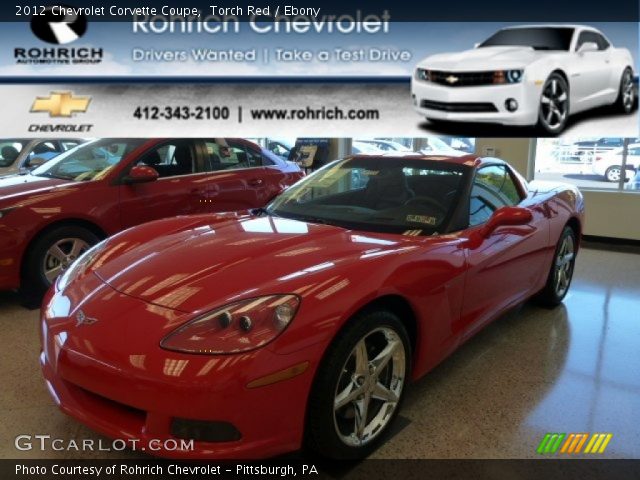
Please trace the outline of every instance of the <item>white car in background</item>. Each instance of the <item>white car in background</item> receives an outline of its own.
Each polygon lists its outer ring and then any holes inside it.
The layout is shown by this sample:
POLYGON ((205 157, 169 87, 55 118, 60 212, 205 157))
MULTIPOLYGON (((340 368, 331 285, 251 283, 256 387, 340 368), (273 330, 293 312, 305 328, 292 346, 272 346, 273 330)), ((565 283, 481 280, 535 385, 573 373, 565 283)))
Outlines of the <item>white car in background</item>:
POLYGON ((441 155, 457 157, 466 155, 469 153, 459 150, 452 147, 443 140, 437 137, 427 137, 421 140, 425 143, 420 150, 420 154, 421 153, 428 155, 441 155))
POLYGON ((12 139, 0 139, 0 176, 25 173, 33 169, 54 158, 58 155, 85 142, 83 139, 25 139, 16 138, 12 139))
POLYGON ((412 79, 412 96, 416 111, 431 121, 480 122, 527 126, 538 125, 546 135, 556 135, 564 129, 570 115, 604 105, 614 105, 619 112, 632 113, 636 103, 636 92, 632 56, 627 48, 614 48, 603 34, 592 27, 577 25, 527 25, 511 27, 500 30, 473 49, 461 52, 432 55, 418 64, 412 79))
MULTIPOLYGON (((620 147, 615 149, 595 156, 592 165, 593 173, 603 176, 608 182, 619 182, 622 174, 623 147, 620 147)), ((629 180, 634 178, 636 171, 640 171, 640 143, 637 143, 628 145, 626 164, 626 179, 629 180)))

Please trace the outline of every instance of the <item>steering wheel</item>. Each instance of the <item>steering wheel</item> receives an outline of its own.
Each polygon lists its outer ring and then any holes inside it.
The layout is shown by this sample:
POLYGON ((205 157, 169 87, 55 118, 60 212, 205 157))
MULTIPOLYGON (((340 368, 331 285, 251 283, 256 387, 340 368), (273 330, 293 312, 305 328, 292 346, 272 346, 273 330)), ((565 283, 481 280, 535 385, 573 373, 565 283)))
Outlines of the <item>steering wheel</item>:
POLYGON ((404 206, 419 205, 428 205, 436 208, 444 214, 447 212, 447 208, 439 202, 430 197, 426 197, 422 196, 423 197, 414 197, 405 202, 404 206))

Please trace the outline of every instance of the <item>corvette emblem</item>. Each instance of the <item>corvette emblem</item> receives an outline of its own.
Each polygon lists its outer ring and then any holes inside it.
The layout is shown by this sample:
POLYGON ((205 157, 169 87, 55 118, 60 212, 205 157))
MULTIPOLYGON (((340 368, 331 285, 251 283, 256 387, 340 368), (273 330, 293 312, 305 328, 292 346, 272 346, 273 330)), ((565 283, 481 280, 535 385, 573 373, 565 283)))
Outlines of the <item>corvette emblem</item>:
POLYGON ((450 75, 444 79, 450 84, 454 84, 458 82, 459 80, 459 78, 453 75, 450 75))
POLYGON ((76 326, 88 325, 92 325, 98 321, 96 318, 91 317, 87 317, 82 310, 79 310, 76 315, 76 326))

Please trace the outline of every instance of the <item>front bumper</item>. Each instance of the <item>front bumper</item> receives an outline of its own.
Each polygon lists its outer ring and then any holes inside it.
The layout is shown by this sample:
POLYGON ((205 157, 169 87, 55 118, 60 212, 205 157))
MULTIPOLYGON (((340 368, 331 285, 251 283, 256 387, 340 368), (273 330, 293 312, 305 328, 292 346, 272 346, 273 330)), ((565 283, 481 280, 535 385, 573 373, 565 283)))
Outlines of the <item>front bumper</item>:
POLYGON ((112 438, 125 440, 128 446, 154 455, 182 459, 254 459, 268 457, 296 450, 301 447, 307 399, 316 365, 312 360, 322 354, 314 348, 281 356, 267 347, 242 354, 228 355, 187 355, 160 349, 156 336, 144 333, 140 326, 163 322, 174 328, 182 322, 181 314, 121 294, 104 285, 91 291, 91 302, 78 302, 87 318, 100 318, 95 324, 77 326, 77 310, 66 306, 76 304, 73 298, 50 292, 43 305, 41 327, 42 349, 40 361, 48 389, 61 410, 94 430, 112 438), (175 448, 181 439, 172 434, 172 424, 177 418, 232 425, 240 435, 239 439, 214 441, 194 441, 188 449, 175 448), (283 381, 256 388, 246 387, 251 381, 307 361, 310 365, 303 373, 283 381), (95 306, 103 303, 101 312, 97 312, 95 306))
POLYGON ((537 123, 539 102, 542 87, 526 81, 516 84, 455 87, 449 87, 434 83, 418 80, 413 77, 411 90, 414 108, 419 114, 428 118, 447 121, 493 123, 508 125, 533 125, 537 123), (508 111, 505 105, 506 99, 515 99, 518 103, 518 109, 513 112, 508 111))

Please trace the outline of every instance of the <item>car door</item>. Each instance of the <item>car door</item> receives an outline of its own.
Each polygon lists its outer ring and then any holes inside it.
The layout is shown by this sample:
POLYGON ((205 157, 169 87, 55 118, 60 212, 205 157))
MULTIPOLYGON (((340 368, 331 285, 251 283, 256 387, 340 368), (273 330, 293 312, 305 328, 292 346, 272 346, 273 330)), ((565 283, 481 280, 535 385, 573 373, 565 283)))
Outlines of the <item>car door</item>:
POLYGON ((573 71, 571 75, 572 111, 587 109, 602 104, 611 93, 611 49, 607 40, 596 32, 590 31, 583 31, 579 34, 574 50, 575 63, 572 67, 573 71), (594 43, 598 46, 598 50, 581 52, 578 50, 586 43, 594 43))
POLYGON ((269 200, 282 191, 282 182, 285 176, 274 162, 262 155, 259 149, 238 139, 206 139, 201 142, 205 160, 203 168, 209 173, 202 180, 197 194, 203 199, 207 211, 233 211, 264 206, 269 200))
POLYGON ((197 161, 196 141, 192 139, 168 139, 153 146, 134 160, 124 172, 124 176, 133 165, 145 165, 154 168, 159 173, 159 178, 151 182, 135 184, 127 184, 123 182, 119 185, 122 228, 126 228, 153 220, 180 215, 192 214, 202 210, 202 199, 198 197, 197 192, 201 185, 203 174, 196 169, 197 161))
MULTIPOLYGON (((539 282, 544 270, 548 241, 548 220, 542 209, 532 209, 533 219, 527 226, 500 226, 478 245, 469 245, 467 252, 468 266, 461 320, 465 335, 470 335, 489 321, 498 312, 527 297, 539 282)), ((497 209, 505 206, 526 205, 527 200, 509 168, 504 165, 488 165, 479 169, 474 180, 470 199, 469 228, 464 234, 471 236, 473 231, 483 226, 497 209)))

